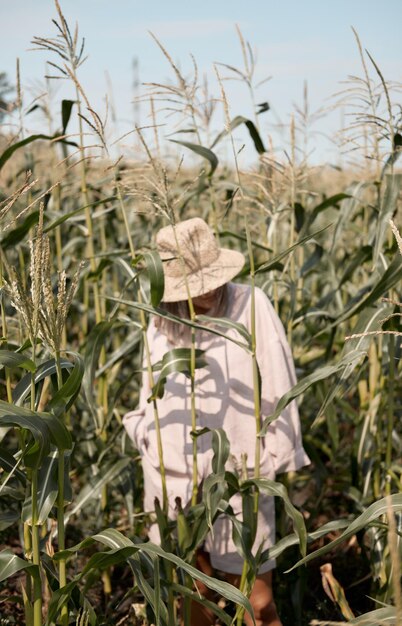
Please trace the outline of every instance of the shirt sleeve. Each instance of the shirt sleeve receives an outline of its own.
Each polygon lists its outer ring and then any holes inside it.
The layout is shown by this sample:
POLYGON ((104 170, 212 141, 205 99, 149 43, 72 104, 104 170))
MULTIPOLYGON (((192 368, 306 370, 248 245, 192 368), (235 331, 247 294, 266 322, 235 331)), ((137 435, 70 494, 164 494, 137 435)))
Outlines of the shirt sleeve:
MULTIPOLYGON (((255 309, 257 353, 257 359, 261 376, 261 410, 262 420, 274 412, 280 398, 292 387, 296 384, 296 377, 293 359, 283 326, 271 303, 262 290, 255 288, 255 309)), ((261 472, 264 473, 264 467, 274 466, 275 473, 296 470, 310 463, 302 444, 301 427, 297 403, 293 400, 281 413, 279 417, 270 424, 262 443, 261 466, 261 472)))
MULTIPOLYGON (((145 350, 144 351, 142 362, 142 376, 141 383, 138 406, 137 408, 126 413, 123 417, 123 425, 126 430, 136 449, 141 450, 147 447, 146 422, 146 412, 148 405, 147 400, 151 393, 147 368, 147 360, 145 350)), ((153 341, 156 329, 152 319, 147 330, 147 336, 149 348, 152 356, 153 341)))

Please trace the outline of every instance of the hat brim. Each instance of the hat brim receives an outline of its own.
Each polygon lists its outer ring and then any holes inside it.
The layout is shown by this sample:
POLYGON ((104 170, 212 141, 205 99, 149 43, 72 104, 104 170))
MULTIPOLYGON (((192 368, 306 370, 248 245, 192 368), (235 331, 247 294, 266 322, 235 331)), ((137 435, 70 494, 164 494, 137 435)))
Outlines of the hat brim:
MULTIPOLYGON (((213 263, 202 269, 196 272, 187 274, 187 283, 192 299, 210 292, 225 284, 235 277, 244 266, 245 260, 243 254, 237 251, 221 248, 219 255, 213 263)), ((185 276, 173 277, 165 275, 165 286, 164 290, 163 301, 168 303, 182 301, 188 299, 188 295, 185 276)))

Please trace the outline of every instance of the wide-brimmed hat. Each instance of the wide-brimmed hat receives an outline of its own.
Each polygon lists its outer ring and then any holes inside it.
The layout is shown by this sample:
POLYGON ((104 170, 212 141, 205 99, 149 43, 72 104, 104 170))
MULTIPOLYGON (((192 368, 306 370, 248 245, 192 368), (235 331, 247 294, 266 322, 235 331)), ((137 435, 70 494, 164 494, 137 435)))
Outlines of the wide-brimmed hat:
POLYGON ((172 226, 163 227, 157 234, 156 239, 158 251, 163 262, 165 285, 163 301, 172 302, 187 300, 188 296, 186 285, 186 279, 189 288, 191 297, 196 297, 212 291, 228 282, 239 273, 245 262, 244 256, 240 252, 224 248, 220 248, 213 232, 204 220, 200 218, 191 218, 175 225, 175 233, 172 226))

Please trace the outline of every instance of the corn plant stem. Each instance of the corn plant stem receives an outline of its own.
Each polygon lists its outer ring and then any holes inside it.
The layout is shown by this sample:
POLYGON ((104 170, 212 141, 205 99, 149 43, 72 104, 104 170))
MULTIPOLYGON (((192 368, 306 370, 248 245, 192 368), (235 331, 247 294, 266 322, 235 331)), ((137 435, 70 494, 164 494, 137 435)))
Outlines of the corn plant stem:
MULTIPOLYGON (((251 239, 247 216, 246 217, 245 225, 246 229, 246 235, 250 266, 250 275, 252 279, 251 289, 252 297, 252 326, 254 323, 254 333, 251 328, 252 340, 254 335, 254 349, 252 346, 253 362, 253 384, 255 380, 256 371, 255 367, 257 364, 256 359, 254 363, 255 353, 255 295, 254 282, 255 276, 254 257, 252 251, 251 239)), ((236 172, 241 195, 243 198, 243 189, 241 179, 239 166, 234 141, 233 134, 230 130, 230 137, 232 150, 234 158, 236 172)), ((243 566, 239 590, 245 594, 247 584, 248 564, 245 560, 243 566)), ((230 119, 229 110, 225 93, 222 82, 217 71, 216 71, 220 86, 223 99, 226 103, 225 112, 226 126, 230 129, 230 119)), ((244 608, 238 608, 236 612, 236 620, 237 626, 242 626, 244 613, 244 608)), ((256 436, 256 457, 260 454, 257 448, 260 444, 256 436)), ((254 508, 256 505, 258 510, 258 492, 254 501, 254 508)), ((254 399, 256 398, 256 387, 254 383, 254 399)), ((260 430, 260 424, 257 425, 256 435, 260 430)), ((260 419, 260 415, 258 413, 258 423, 260 419)), ((257 406, 259 406, 259 393, 258 396, 258 402, 257 406)), ((259 473, 259 460, 257 472, 259 473)), ((257 411, 255 403, 255 413, 257 411)))
MULTIPOLYGON (((3 302, 0 302, 2 331, 1 332, 2 337, 2 341, 7 347, 7 338, 8 334, 7 329, 7 321, 6 314, 3 302)), ((6 389, 7 397, 7 401, 12 404, 12 397, 11 378, 9 368, 5 366, 6 389)), ((3 281, 3 263, 2 256, 0 253, 0 289, 2 289, 4 284, 3 281)))
MULTIPOLYGON (((106 443, 107 439, 106 423, 105 422, 108 411, 108 381, 105 373, 100 378, 98 392, 98 404, 102 409, 101 439, 106 443)), ((108 515, 107 511, 108 497, 108 486, 106 484, 102 486, 101 495, 101 509, 104 514, 104 523, 106 527, 108 524, 108 515)), ((101 220, 100 229, 100 234, 101 248, 102 252, 107 252, 107 246, 104 222, 101 220)), ((103 345, 99 357, 99 366, 102 367, 106 362, 106 350, 103 345)), ((100 304, 101 308, 101 317, 102 319, 106 317, 106 298, 103 298, 100 304)), ((104 294, 106 290, 106 284, 105 282, 106 274, 105 270, 102 275, 101 284, 101 290, 104 294)), ((110 588, 108 592, 111 593, 111 587, 105 578, 105 583, 110 588)))
MULTIPOLYGON (((94 242, 94 233, 87 182, 87 171, 84 141, 83 127, 81 113, 81 100, 76 80, 74 80, 75 84, 77 108, 78 112, 79 132, 79 148, 81 156, 81 191, 85 207, 85 216, 87 232, 87 254, 90 264, 91 272, 96 272, 96 266, 94 242)), ((102 314, 98 282, 95 278, 92 286, 93 290, 95 314, 95 320, 97 324, 101 322, 102 318, 102 314)), ((103 576, 104 590, 107 595, 111 592, 110 576, 108 571, 104 571, 103 576)), ((104 512, 107 505, 107 486, 102 486, 101 507, 104 512)), ((104 386, 106 382, 103 376, 100 381, 98 396, 98 401, 104 397, 104 386)), ((105 363, 105 351, 102 347, 100 358, 100 364, 105 363)), ((101 438, 104 440, 108 436, 101 425, 101 438)))
MULTIPOLYGON (((152 400, 154 421, 157 439, 157 444, 159 465, 159 469, 161 477, 162 497, 162 509, 167 518, 168 514, 168 502, 165 465, 164 462, 162 441, 158 408, 156 399, 152 400)), ((147 325, 145 313, 140 310, 140 321, 142 329, 143 342, 147 367, 147 372, 150 389, 154 386, 154 379, 151 360, 150 349, 147 334, 147 325)), ((130 227, 119 183, 115 175, 115 181, 119 205, 122 214, 131 256, 134 261, 136 256, 136 252, 130 231, 130 227)), ((171 584, 169 584, 168 593, 168 626, 175 626, 176 622, 176 610, 173 591, 171 584)), ((167 578, 169 583, 173 583, 174 570, 170 565, 167 569, 167 578)), ((140 289, 138 289, 137 298, 140 304, 143 301, 140 289)))
MULTIPOLYGON (((58 454, 58 481, 57 514, 58 551, 62 551, 65 550, 65 536, 64 513, 64 480, 65 466, 64 451, 59 449, 58 454)), ((66 559, 60 559, 58 563, 59 579, 59 588, 63 587, 67 584, 66 565, 66 559)), ((60 351, 57 351, 55 355, 57 377, 58 389, 60 390, 63 384, 62 374, 60 360, 60 351)), ((62 626, 68 626, 68 609, 67 602, 63 602, 60 613, 62 626)))
MULTIPOLYGON (((239 589, 242 593, 246 595, 247 580, 248 568, 248 563, 245 561, 243 565, 242 572, 239 585, 239 589)), ((245 609, 239 605, 236 610, 236 614, 235 615, 234 620, 236 620, 236 626, 243 626, 243 621, 245 609)))
POLYGON ((388 604, 393 595, 393 598, 396 611, 396 617, 395 626, 401 626, 402 622, 402 600, 401 577, 400 543, 400 538, 398 534, 394 511, 392 508, 390 495, 387 495, 388 540, 388 544, 391 560, 391 571, 390 571, 388 588, 385 596, 385 600, 388 604))
MULTIPOLYGON (((260 466, 261 444, 260 438, 261 424, 260 389, 258 370, 258 366, 256 354, 256 339, 255 304, 255 269, 253 251, 249 226, 246 218, 246 236, 250 267, 251 299, 251 320, 250 324, 251 338, 252 363, 253 383, 254 405, 255 426, 256 430, 255 456, 254 477, 259 479, 260 473, 260 466)), ((258 492, 256 492, 256 499, 254 509, 256 514, 258 510, 258 492)))
MULTIPOLYGON (((250 323, 251 339, 252 363, 254 405, 255 427, 256 431, 255 448, 254 476, 257 480, 260 476, 260 466, 261 444, 259 436, 261 429, 260 386, 258 372, 258 366, 256 354, 256 334, 255 311, 255 268, 252 244, 248 222, 246 217, 245 226, 248 252, 250 267, 251 299, 251 319, 250 323)), ((245 594, 246 589, 249 566, 247 561, 244 561, 239 589, 245 594)), ((254 503, 253 512, 256 519, 258 515, 259 499, 259 493, 257 489, 254 494, 254 503)), ((237 613, 237 626, 241 626, 243 621, 244 609, 239 609, 237 613)))
POLYGON ((393 335, 389 335, 389 370, 387 400, 387 434, 385 460, 385 469, 387 473, 386 478, 385 487, 386 495, 391 495, 391 481, 389 471, 392 461, 392 439, 394 424, 395 394, 395 339, 393 335))
MULTIPOLYGON (((195 329, 191 328, 191 335, 190 358, 190 397, 191 417, 192 431, 195 432, 197 428, 197 420, 195 396, 195 373, 196 351, 196 344, 195 329)), ((178 239, 174 223, 172 224, 176 247, 182 268, 187 294, 188 305, 189 309, 189 314, 191 321, 195 321, 196 315, 193 303, 187 278, 187 273, 182 252, 178 239)), ((197 438, 193 436, 192 445, 193 466, 192 469, 192 494, 191 503, 193 507, 197 503, 198 495, 198 453, 197 438)))
POLYGON ((33 563, 39 567, 39 575, 34 578, 34 584, 33 588, 34 592, 33 604, 34 616, 34 626, 42 626, 42 589, 40 573, 40 566, 41 562, 40 555, 40 543, 38 517, 38 505, 37 501, 38 485, 38 470, 36 468, 32 470, 31 490, 32 506, 32 553, 33 563))
MULTIPOLYGON (((152 400, 154 420, 157 439, 158 456, 160 469, 162 490, 162 509, 167 516, 168 510, 168 504, 165 467, 163 455, 163 449, 157 401, 152 400)), ((150 349, 147 334, 147 323, 145 313, 140 310, 140 321, 142 329, 145 355, 147 366, 148 379, 150 388, 154 387, 154 379, 151 360, 150 349)), ((119 183, 116 176, 115 181, 120 209, 122 214, 132 259, 134 260, 136 256, 136 252, 131 234, 127 215, 119 183)), ((141 304, 143 300, 140 289, 138 289, 137 299, 141 304)))
MULTIPOLYGON (((33 626, 32 604, 30 604, 32 599, 32 577, 27 573, 26 580, 26 584, 25 588, 27 601, 26 601, 24 596, 24 610, 25 616, 26 626, 33 626)), ((31 530, 30 526, 25 522, 23 526, 24 546, 24 552, 25 556, 28 560, 32 560, 32 537, 31 530)))
MULTIPOLYGON (((374 342, 370 344, 368 356, 369 364, 369 393, 370 403, 374 400, 377 390, 379 376, 378 359, 376 344, 374 342)), ((383 449, 383 441, 380 421, 378 418, 375 437, 377 452, 377 459, 373 471, 373 493, 375 498, 379 498, 381 493, 381 477, 382 471, 378 459, 379 459, 383 449)))
MULTIPOLYGON (((195 432, 197 427, 196 403, 195 400, 195 330, 193 327, 191 330, 191 341, 190 364, 190 384, 191 394, 190 398, 191 408, 191 415, 192 431, 195 432)), ((198 461, 197 457, 198 453, 197 442, 197 438, 193 437, 192 445, 193 459, 193 479, 191 503, 193 507, 197 504, 198 492, 198 461)), ((192 321, 195 318, 194 309, 193 310, 193 314, 192 321)))
MULTIPOLYGON (((95 273, 96 265, 94 243, 94 235, 89 196, 87 182, 87 173, 86 156, 85 154, 83 126, 81 115, 81 101, 78 89, 76 85, 76 98, 78 114, 79 132, 79 148, 81 156, 81 192, 85 206, 85 216, 87 232, 87 255, 89 259, 91 271, 95 273)), ((102 320, 98 284, 96 279, 93 283, 93 290, 96 324, 102 320)))
MULTIPOLYGON (((42 589, 40 573, 40 543, 38 519, 38 505, 37 501, 38 489, 38 468, 33 468, 31 474, 31 494, 32 520, 32 530, 31 528, 32 541, 31 545, 32 551, 32 560, 34 564, 38 565, 39 569, 39 576, 33 579, 33 620, 34 626, 41 626, 42 622, 42 589)), ((35 411, 35 375, 32 371, 31 378, 31 394, 30 401, 31 411, 35 411)), ((32 345, 32 360, 36 365, 36 350, 35 337, 31 337, 32 345)))

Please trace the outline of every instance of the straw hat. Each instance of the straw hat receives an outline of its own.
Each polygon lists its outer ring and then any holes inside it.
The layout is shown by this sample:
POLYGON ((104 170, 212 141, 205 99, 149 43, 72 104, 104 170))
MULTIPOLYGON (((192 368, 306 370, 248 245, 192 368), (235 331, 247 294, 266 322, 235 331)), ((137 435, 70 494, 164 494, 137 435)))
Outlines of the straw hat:
POLYGON ((169 302, 186 301, 188 296, 184 274, 186 275, 191 297, 196 297, 208 293, 230 281, 243 267, 245 260, 240 252, 219 247, 212 231, 203 219, 195 217, 184 221, 175 226, 176 235, 178 243, 177 248, 173 227, 169 226, 162 228, 158 233, 156 237, 157 248, 163 262, 165 283, 163 302, 169 302))

